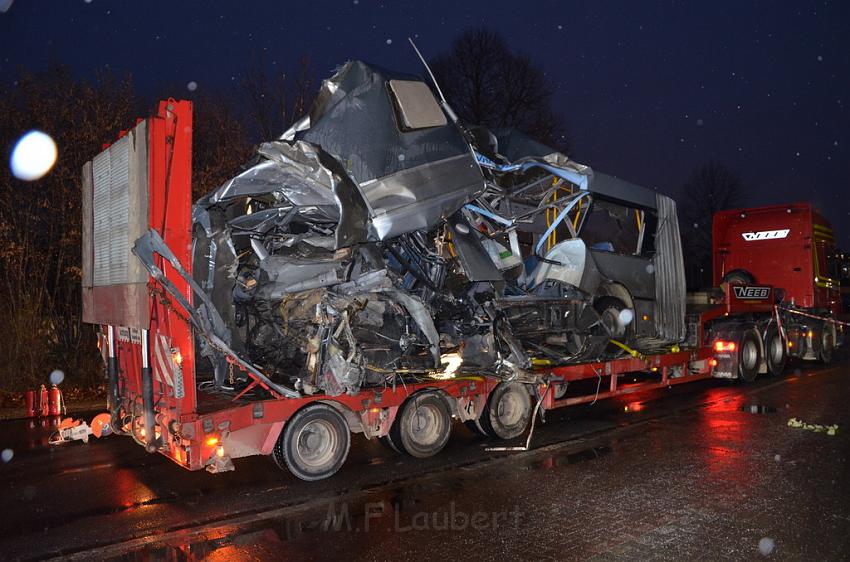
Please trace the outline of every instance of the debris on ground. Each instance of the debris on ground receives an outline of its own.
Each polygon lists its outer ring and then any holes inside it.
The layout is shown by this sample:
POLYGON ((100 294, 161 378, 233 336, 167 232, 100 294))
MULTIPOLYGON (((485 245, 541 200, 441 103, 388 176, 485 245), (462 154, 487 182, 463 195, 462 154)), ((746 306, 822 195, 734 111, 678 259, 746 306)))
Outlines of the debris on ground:
POLYGON ((825 432, 827 435, 832 436, 836 435, 839 426, 837 424, 833 425, 809 424, 795 418, 790 418, 786 424, 790 427, 797 428, 817 432, 825 432))

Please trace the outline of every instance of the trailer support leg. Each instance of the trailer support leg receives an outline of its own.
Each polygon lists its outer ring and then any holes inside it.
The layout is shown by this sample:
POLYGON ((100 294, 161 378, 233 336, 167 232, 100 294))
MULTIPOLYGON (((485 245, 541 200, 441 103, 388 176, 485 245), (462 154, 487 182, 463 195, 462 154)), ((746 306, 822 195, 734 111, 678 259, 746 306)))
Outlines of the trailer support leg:
POLYGON ((144 413, 145 443, 146 449, 150 452, 156 451, 155 438, 155 421, 153 409, 153 383, 152 370, 150 366, 149 339, 149 330, 143 328, 141 338, 142 354, 141 352, 142 365, 141 369, 142 391, 144 413))
POLYGON ((108 400, 107 405, 112 418, 112 423, 113 427, 121 427, 120 423, 116 423, 120 405, 120 400, 117 381, 118 379, 118 360, 116 352, 115 333, 115 328, 110 325, 107 328, 107 358, 108 400))

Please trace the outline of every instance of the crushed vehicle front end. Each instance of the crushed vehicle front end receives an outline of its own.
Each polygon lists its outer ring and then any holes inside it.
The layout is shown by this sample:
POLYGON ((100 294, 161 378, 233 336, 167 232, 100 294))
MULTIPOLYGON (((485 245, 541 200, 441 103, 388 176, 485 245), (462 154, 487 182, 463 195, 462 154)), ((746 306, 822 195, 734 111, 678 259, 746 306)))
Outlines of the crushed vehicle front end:
MULTIPOLYGON (((255 161, 241 173, 197 202, 193 211, 193 315, 199 354, 210 359, 216 387, 227 389, 239 384, 232 373, 233 356, 240 358, 242 368, 258 372, 279 394, 352 394, 365 387, 378 387, 474 372, 506 380, 539 382, 539 366, 594 360, 676 344, 684 339, 684 278, 675 207, 669 198, 593 171, 513 131, 488 131, 453 123, 425 83, 417 77, 388 72, 354 60, 324 82, 310 113, 277 140, 260 145, 255 161)), ((153 253, 168 252, 149 237, 137 245, 139 258, 151 269, 153 253)))

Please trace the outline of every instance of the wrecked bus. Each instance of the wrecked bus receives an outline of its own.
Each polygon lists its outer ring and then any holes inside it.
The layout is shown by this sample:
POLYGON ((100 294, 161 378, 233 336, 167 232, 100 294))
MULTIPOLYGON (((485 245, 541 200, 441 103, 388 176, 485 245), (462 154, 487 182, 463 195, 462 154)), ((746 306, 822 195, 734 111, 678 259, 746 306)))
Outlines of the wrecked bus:
MULTIPOLYGON (((455 370, 530 381, 535 358, 558 364, 620 355, 625 347, 646 351, 682 341, 685 294, 675 205, 669 198, 600 173, 507 131, 513 152, 525 144, 537 150, 510 159, 499 153, 499 136, 486 132, 487 146, 470 143, 463 130, 448 119, 428 86, 418 79, 351 61, 324 83, 309 114, 278 140, 261 144, 255 163, 195 204, 193 212, 193 277, 207 332, 262 369, 272 381, 299 392, 337 394, 389 383, 402 372, 420 376, 440 371, 447 356, 457 356, 455 370)), ((210 360, 218 386, 224 385, 228 366, 223 353, 200 340, 200 354, 210 360)), ((140 240, 137 249, 161 250, 150 234, 140 240)))
POLYGON ((386 440, 391 447, 421 457, 437 453, 447 441, 452 416, 485 434, 505 439, 521 435, 532 417, 531 400, 550 408, 575 377, 599 376, 603 365, 613 394, 617 392, 617 372, 661 369, 663 385, 672 384, 667 368, 676 365, 678 382, 712 375, 703 350, 670 353, 685 337, 685 283, 675 204, 667 197, 593 170, 514 131, 490 131, 460 123, 423 80, 353 61, 324 82, 309 112, 278 139, 261 144, 253 161, 236 176, 191 205, 191 103, 162 101, 157 116, 142 122, 84 167, 84 320, 101 326, 113 427, 186 467, 232 470, 231 458, 266 453, 302 479, 313 480, 334 474, 347 456, 350 430, 386 440), (547 393, 554 371, 570 364, 583 366, 547 393))

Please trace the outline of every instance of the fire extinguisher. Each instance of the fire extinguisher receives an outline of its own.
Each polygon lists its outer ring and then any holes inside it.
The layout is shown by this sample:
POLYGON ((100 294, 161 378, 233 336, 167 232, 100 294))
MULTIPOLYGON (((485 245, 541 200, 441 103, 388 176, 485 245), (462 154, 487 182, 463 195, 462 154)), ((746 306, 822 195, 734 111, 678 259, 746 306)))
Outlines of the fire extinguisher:
POLYGON ((36 390, 27 390, 25 393, 25 403, 26 417, 30 418, 38 416, 38 411, 36 401, 36 390))
POLYGON ((49 391, 48 410, 50 416, 57 416, 61 415, 64 408, 64 403, 62 393, 57 385, 52 385, 49 391))
POLYGON ((45 416, 49 415, 49 395, 48 391, 45 386, 46 385, 41 385, 39 392, 38 412, 40 416, 45 416))

